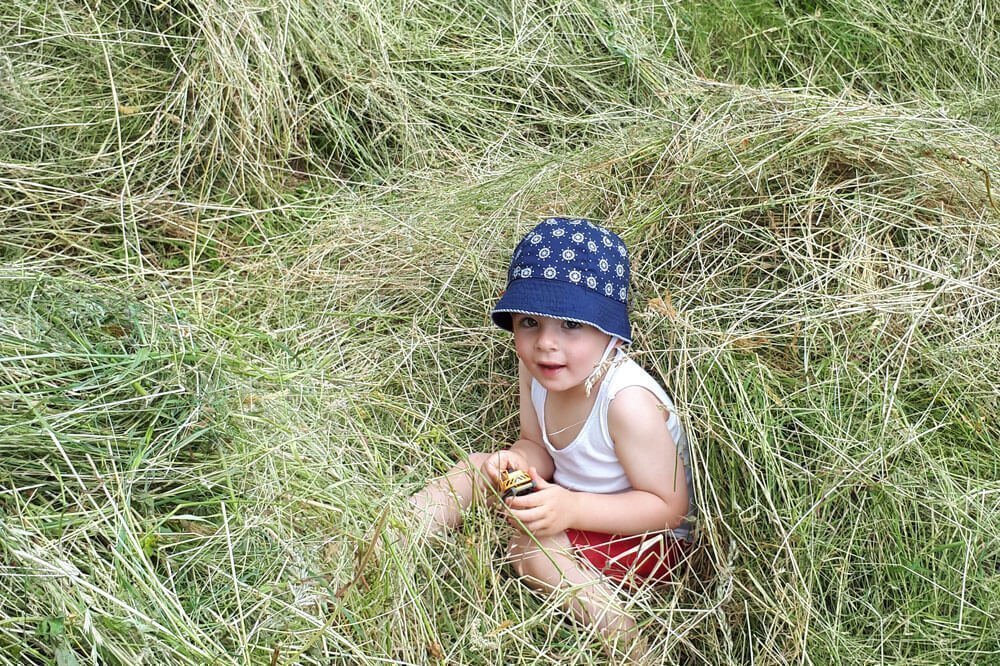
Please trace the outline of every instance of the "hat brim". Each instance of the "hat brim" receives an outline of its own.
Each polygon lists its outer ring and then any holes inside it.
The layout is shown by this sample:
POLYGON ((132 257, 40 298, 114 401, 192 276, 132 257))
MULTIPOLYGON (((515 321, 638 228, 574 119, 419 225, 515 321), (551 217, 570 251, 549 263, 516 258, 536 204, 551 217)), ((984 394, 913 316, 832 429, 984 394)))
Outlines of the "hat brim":
POLYGON ((495 324, 508 331, 513 331, 512 314, 516 313, 529 315, 544 316, 588 324, 627 343, 631 343, 631 329, 626 305, 612 298, 606 297, 582 286, 561 281, 535 278, 523 278, 512 281, 491 312, 491 317, 495 324))

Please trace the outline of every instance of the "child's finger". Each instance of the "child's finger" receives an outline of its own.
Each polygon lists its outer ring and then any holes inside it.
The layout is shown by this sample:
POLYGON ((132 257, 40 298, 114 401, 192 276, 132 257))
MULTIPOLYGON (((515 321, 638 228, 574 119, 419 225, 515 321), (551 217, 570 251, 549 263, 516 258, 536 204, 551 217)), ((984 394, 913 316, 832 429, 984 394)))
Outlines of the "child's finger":
POLYGON ((535 484, 537 490, 540 490, 550 485, 537 471, 537 470, 534 466, 530 466, 528 472, 535 484))
POLYGON ((518 509, 508 508, 507 516, 507 520, 509 524, 518 529, 524 531, 530 531, 533 523, 537 521, 536 509, 518 509))
POLYGON ((537 492, 522 495, 509 497, 506 501, 508 506, 511 510, 520 511, 535 508, 541 504, 544 498, 540 497, 537 492))
POLYGON ((537 498, 526 496, 520 499, 526 500, 517 507, 510 507, 510 511, 520 519, 525 522, 529 522, 536 521, 548 514, 552 510, 544 501, 537 501, 537 498))

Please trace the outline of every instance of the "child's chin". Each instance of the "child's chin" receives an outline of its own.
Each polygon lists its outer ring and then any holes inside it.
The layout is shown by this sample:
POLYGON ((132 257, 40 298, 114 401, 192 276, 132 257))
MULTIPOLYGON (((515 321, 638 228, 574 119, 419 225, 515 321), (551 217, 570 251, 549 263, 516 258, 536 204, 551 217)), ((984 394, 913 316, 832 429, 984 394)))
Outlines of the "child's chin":
POLYGON ((555 378, 537 378, 539 383, 549 392, 564 392, 575 388, 581 384, 566 377, 557 377, 555 378))

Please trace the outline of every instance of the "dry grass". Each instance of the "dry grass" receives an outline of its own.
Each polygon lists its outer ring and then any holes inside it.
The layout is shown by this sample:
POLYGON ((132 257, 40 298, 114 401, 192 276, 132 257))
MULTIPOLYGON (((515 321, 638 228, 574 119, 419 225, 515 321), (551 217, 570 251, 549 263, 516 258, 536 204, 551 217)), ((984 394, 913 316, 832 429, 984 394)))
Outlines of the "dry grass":
POLYGON ((889 2, 841 3, 620 5, 568 2, 469 6, 460 14, 437 2, 373 4, 196 2, 62 3, 36 0, 1 10, 0 259, 0 663, 449 663, 462 664, 603 663, 596 639, 563 620, 556 601, 535 598, 499 567, 503 525, 476 511, 460 532, 431 546, 401 549, 389 543, 402 499, 463 452, 492 448, 514 435, 514 360, 505 335, 486 320, 515 240, 543 214, 580 214, 605 221, 621 233, 633 252, 635 358, 661 377, 681 407, 692 441, 700 519, 698 550, 674 587, 635 594, 629 600, 665 663, 991 663, 999 658, 1000 470, 996 461, 1000 314, 998 194, 996 9, 973 2, 924 8, 889 2))

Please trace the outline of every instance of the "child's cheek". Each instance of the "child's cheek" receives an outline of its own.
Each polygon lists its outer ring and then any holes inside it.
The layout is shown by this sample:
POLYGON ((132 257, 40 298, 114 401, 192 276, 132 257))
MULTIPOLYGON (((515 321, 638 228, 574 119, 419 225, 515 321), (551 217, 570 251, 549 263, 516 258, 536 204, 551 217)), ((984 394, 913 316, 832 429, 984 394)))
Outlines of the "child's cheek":
POLYGON ((519 359, 523 361, 524 359, 525 351, 529 348, 527 342, 523 336, 515 336, 514 342, 515 352, 519 359))
POLYGON ((516 355, 519 361, 527 367, 528 363, 524 356, 522 354, 520 350, 521 349, 515 349, 516 355))

